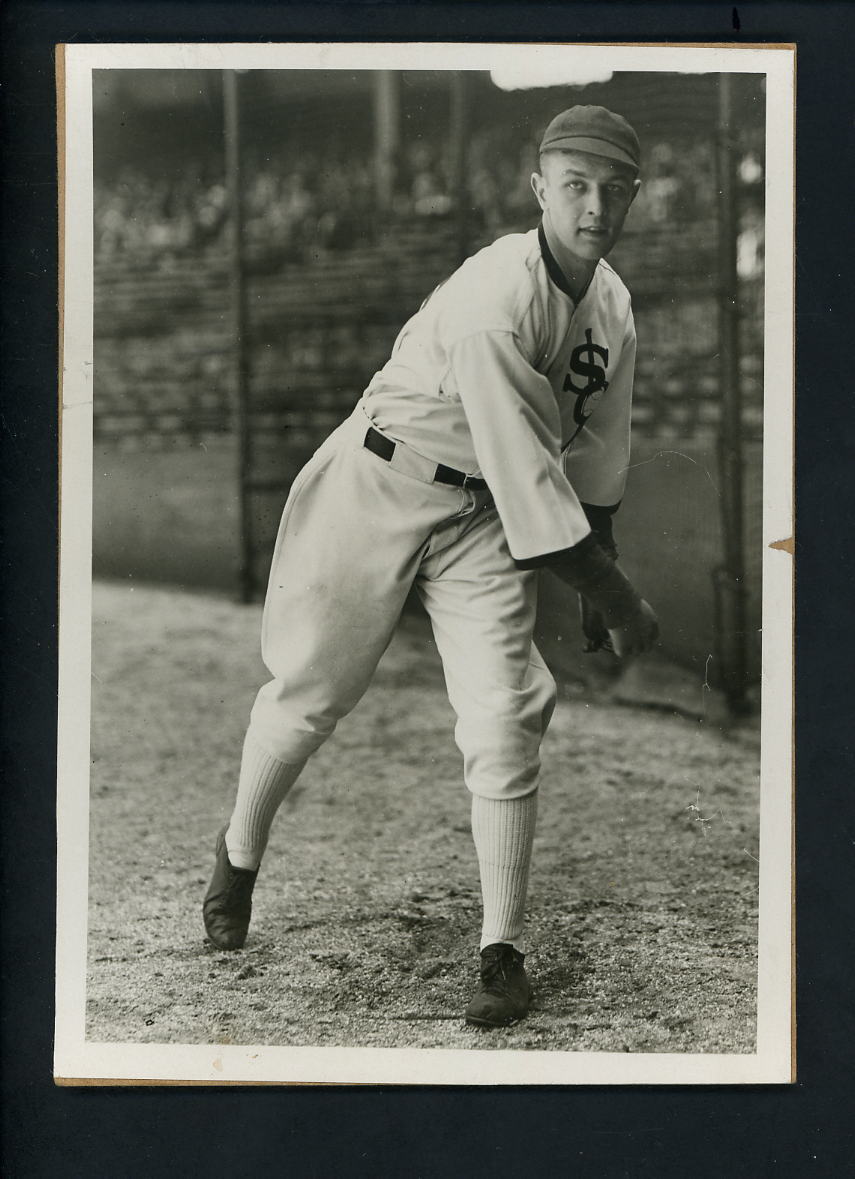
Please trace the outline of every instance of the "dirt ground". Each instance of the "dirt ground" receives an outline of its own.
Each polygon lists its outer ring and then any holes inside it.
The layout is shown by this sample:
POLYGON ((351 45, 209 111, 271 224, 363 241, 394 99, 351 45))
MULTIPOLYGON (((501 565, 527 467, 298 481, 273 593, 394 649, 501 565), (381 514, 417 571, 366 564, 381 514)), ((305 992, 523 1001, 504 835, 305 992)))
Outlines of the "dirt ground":
POLYGON ((238 606, 222 598, 122 583, 101 583, 94 595, 89 957, 87 1038, 97 1041, 683 1052, 752 1052, 755 1038, 759 736, 754 724, 727 731, 682 716, 610 703, 600 689, 567 688, 545 744, 539 823, 530 890, 527 961, 536 991, 530 1018, 499 1033, 467 1029, 461 1016, 477 977, 480 899, 465 787, 439 662, 424 618, 406 616, 367 696, 310 763, 278 818, 257 884, 253 924, 244 952, 217 952, 204 938, 200 906, 212 865, 214 837, 231 809, 243 731, 255 691, 266 677, 258 652, 260 608, 238 606))

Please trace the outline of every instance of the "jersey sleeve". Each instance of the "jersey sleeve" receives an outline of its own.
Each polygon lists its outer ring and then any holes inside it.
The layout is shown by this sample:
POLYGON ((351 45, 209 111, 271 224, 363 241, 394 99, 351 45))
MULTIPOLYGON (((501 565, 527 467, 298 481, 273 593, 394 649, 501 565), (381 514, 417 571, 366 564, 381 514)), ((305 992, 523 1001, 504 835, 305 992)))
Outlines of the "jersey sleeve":
POLYGON ((578 497, 565 474, 561 460, 560 415, 553 390, 547 378, 535 370, 523 354, 518 337, 511 331, 480 331, 458 339, 451 349, 450 360, 456 385, 470 429, 479 466, 493 496, 513 558, 525 562, 574 546, 591 531, 578 497))
POLYGON ((636 350, 636 335, 631 310, 628 316, 619 360, 605 396, 587 423, 564 454, 564 469, 568 479, 582 502, 588 505, 616 508, 624 494, 630 458, 631 408, 636 350))

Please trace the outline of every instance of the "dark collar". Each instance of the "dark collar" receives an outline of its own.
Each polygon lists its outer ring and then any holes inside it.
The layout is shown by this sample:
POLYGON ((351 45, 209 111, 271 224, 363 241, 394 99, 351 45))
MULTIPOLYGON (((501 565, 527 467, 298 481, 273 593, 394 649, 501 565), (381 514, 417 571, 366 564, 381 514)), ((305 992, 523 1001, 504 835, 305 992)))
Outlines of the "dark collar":
POLYGON ((566 278, 560 266, 549 247, 542 222, 538 225, 538 238, 541 251, 548 274, 554 284, 577 305, 581 302, 590 286, 597 268, 595 267, 590 280, 583 289, 577 300, 572 293, 566 278))

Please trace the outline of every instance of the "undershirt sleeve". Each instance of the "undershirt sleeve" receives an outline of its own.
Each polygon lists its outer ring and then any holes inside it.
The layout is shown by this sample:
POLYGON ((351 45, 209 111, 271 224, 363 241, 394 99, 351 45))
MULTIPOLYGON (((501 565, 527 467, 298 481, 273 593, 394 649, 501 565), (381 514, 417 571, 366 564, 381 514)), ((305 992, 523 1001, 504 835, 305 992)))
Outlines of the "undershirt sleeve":
POLYGON ((518 338, 512 331, 479 331, 456 341, 450 351, 450 364, 469 426, 479 467, 491 490, 513 558, 524 562, 574 546, 592 531, 576 494, 564 473, 560 449, 560 416, 551 383, 533 368, 520 350, 518 338))

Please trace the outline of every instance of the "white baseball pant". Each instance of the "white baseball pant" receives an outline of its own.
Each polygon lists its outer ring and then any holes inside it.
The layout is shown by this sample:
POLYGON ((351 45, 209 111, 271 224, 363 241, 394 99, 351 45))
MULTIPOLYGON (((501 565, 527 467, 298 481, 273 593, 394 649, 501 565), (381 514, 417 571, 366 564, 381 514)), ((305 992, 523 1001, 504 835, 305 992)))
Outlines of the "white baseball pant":
POLYGON ((536 602, 536 574, 516 569, 489 493, 429 482, 436 464, 399 443, 389 462, 362 446, 370 422, 361 402, 351 416, 329 437, 295 479, 284 510, 273 557, 262 624, 262 655, 273 679, 260 690, 252 710, 250 732, 256 743, 278 760, 297 767, 318 748, 362 696, 393 633, 410 588, 414 585, 429 614, 443 666, 450 701, 457 717, 455 738, 463 755, 465 783, 473 794, 492 799, 522 798, 537 789, 540 745, 555 704, 555 683, 532 639, 536 602))

